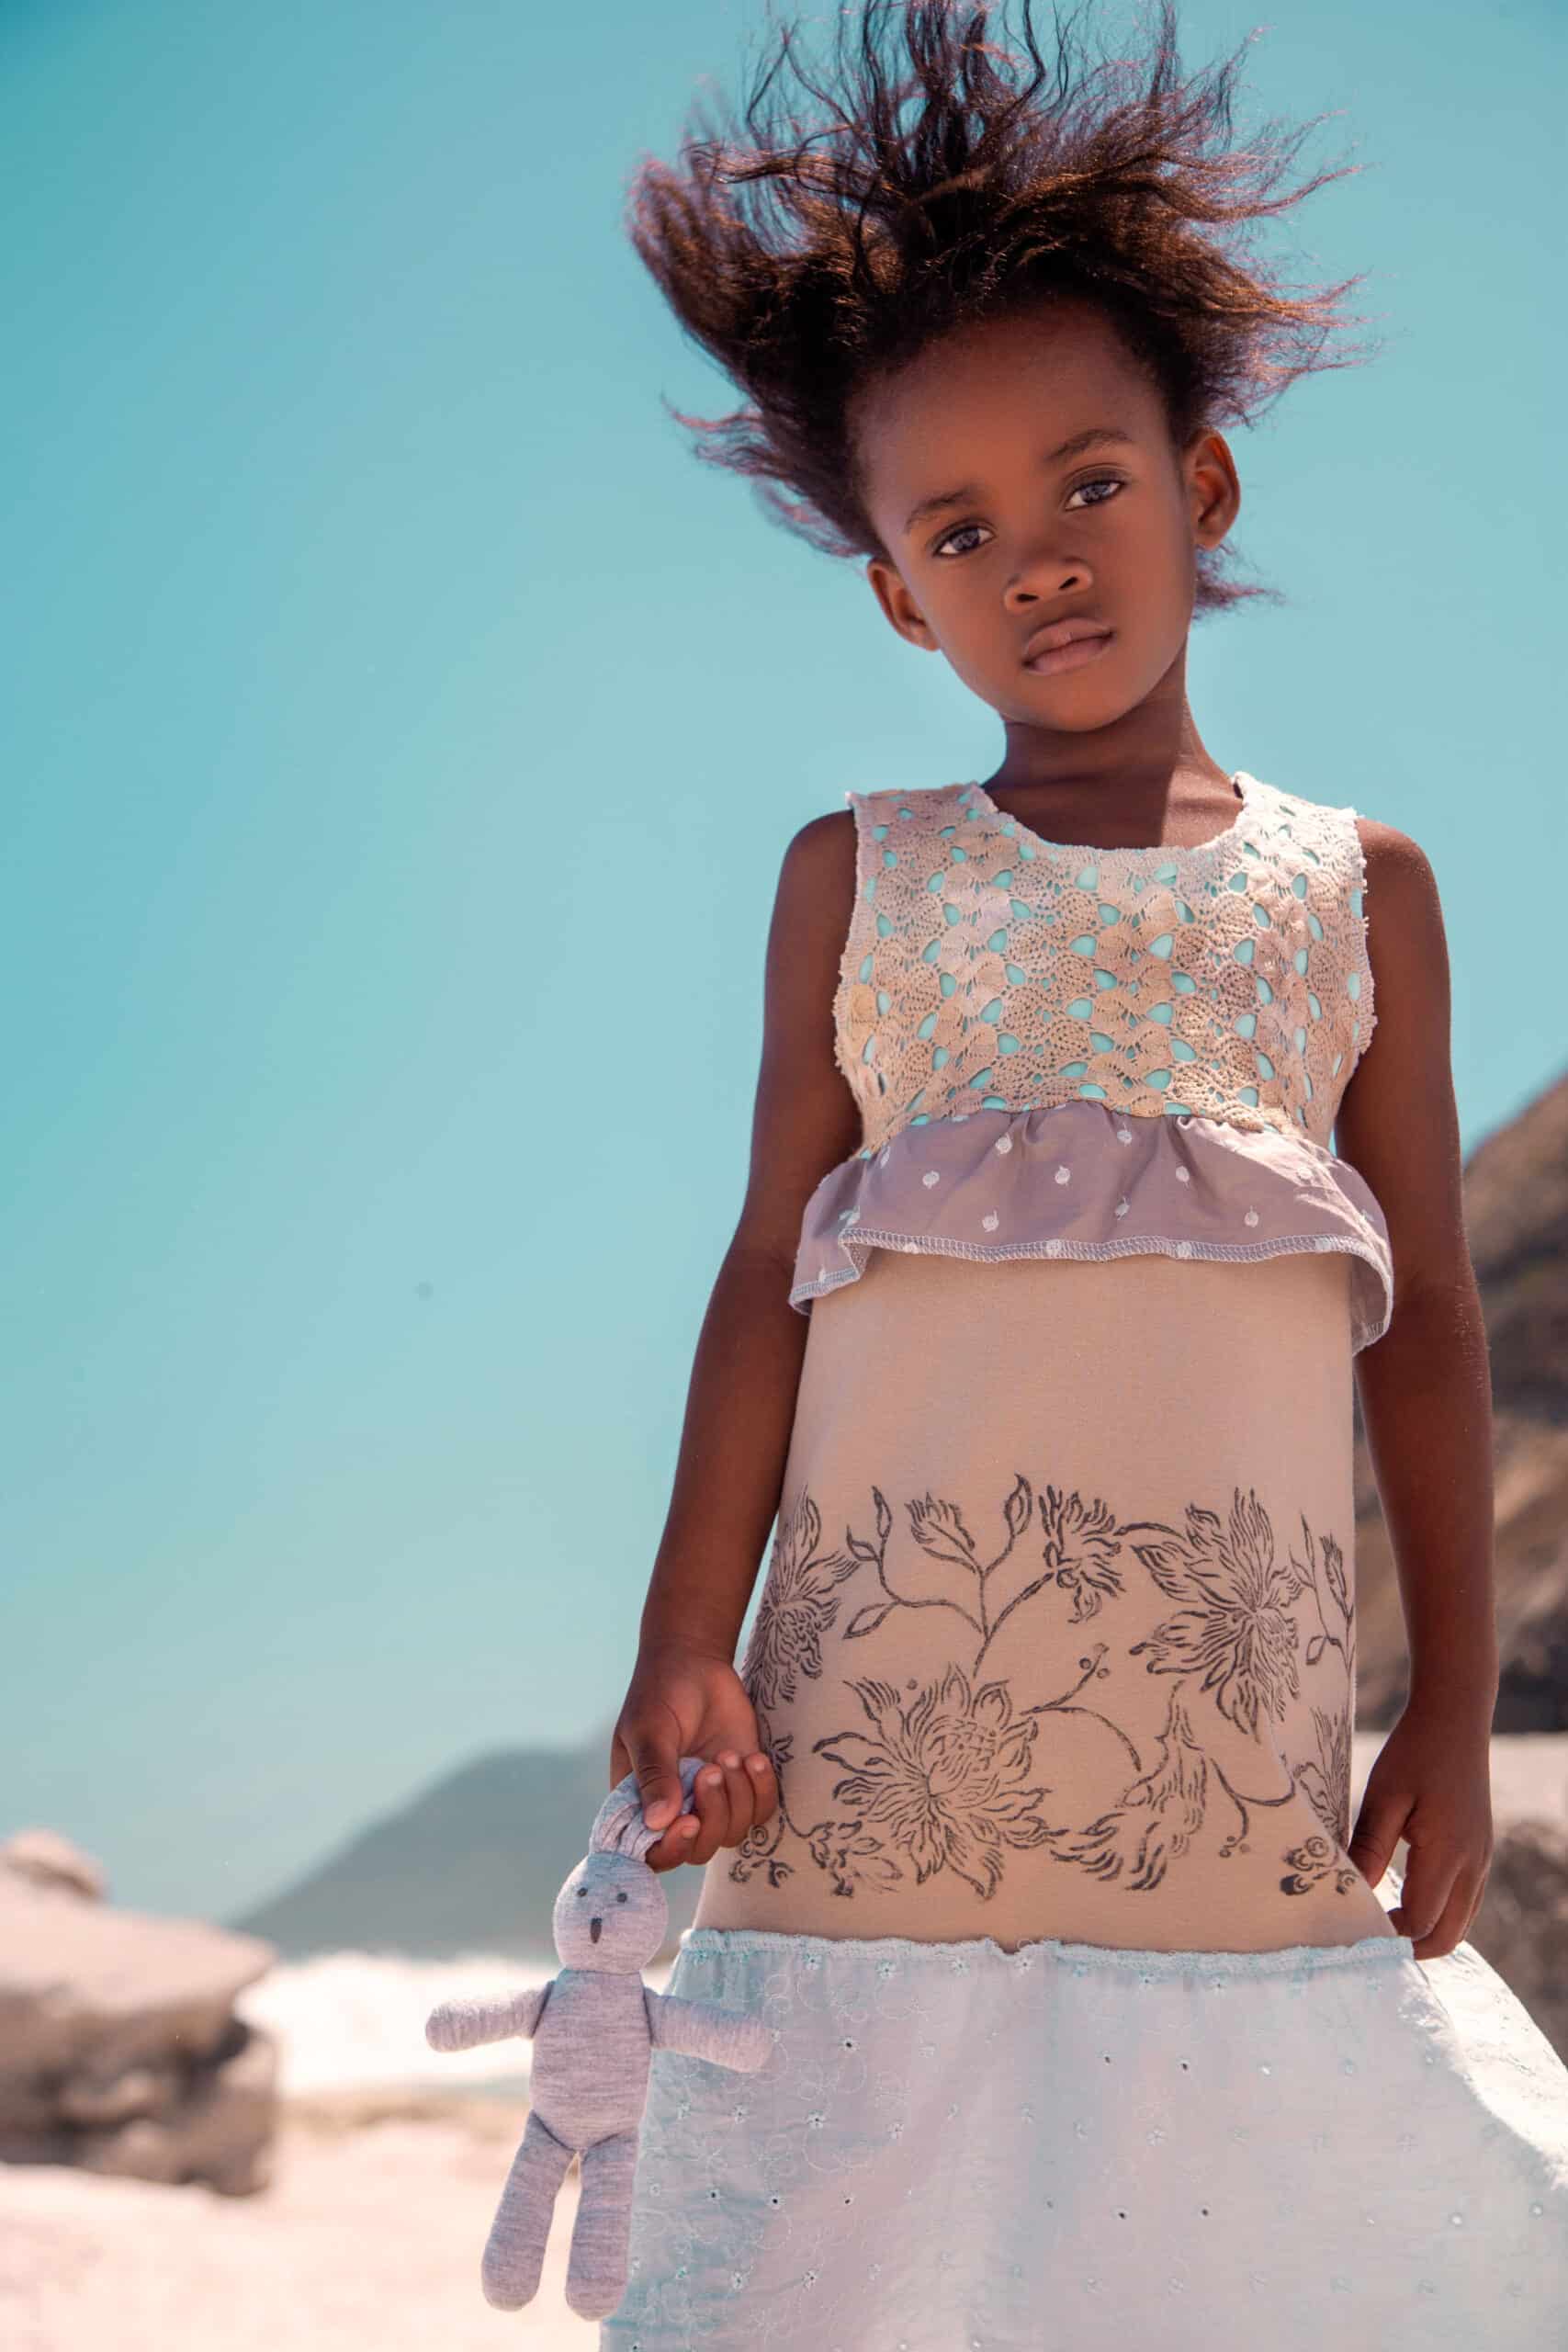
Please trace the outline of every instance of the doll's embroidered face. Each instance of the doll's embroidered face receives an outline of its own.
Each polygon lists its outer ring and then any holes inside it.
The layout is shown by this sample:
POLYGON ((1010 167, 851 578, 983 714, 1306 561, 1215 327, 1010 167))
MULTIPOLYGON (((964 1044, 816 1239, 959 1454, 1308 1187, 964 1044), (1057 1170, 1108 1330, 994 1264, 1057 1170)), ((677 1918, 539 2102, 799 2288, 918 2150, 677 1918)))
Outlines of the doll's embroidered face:
POLYGON ((1184 695, 1185 648, 1194 604, 1197 549, 1219 545, 1239 512, 1240 489, 1228 447, 1217 433, 1201 434, 1184 453, 1174 448, 1157 390, 1100 311, 1066 301, 972 325, 927 348, 897 373, 858 394, 852 425, 867 509, 892 561, 872 560, 867 576, 889 623, 912 644, 942 652, 959 677, 1038 752, 1054 740, 1061 760, 1076 759, 1085 734, 1108 729, 1154 698, 1184 695), (1111 630, 1104 653, 1087 665, 1042 675, 1022 664, 1028 639, 1050 622, 1089 617, 1111 630))
POLYGON ((574 1868, 558 1896, 553 1914, 554 1941, 563 1965, 609 1973, 628 1973, 641 1970, 659 1950, 668 1927, 668 1904, 658 1875, 642 1861, 619 1853, 594 1850, 574 1868))

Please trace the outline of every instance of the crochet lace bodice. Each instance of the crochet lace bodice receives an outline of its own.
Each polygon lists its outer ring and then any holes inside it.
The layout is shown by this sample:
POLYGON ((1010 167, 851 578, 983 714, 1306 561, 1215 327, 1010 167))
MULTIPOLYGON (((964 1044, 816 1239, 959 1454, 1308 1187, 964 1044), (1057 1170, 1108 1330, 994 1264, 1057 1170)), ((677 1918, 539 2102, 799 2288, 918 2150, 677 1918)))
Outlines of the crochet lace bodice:
POLYGON ((1235 1259, 1332 1247, 1354 1256, 1353 1346, 1382 1337, 1392 1314, 1393 1273, 1385 1220, 1370 1186, 1329 1148, 1343 1095, 1376 1025, 1364 904, 1367 876, 1353 809, 1310 802, 1240 772, 1236 817, 1220 836, 1195 847, 1101 849, 1050 842, 999 810, 978 784, 845 795, 857 822, 857 871, 834 1004, 835 1056, 862 1111, 863 1145, 819 1185, 804 1216, 791 1302, 799 1308, 862 1271, 871 1246, 964 1256, 1164 1254, 1235 1259))
POLYGON ((1301 800, 1241 774, 1242 806, 1227 832, 1193 849, 1089 849, 1051 844, 998 809, 979 786, 849 797, 858 817, 857 890, 835 1011, 839 1061, 862 1109, 865 1157, 907 1125, 982 1106, 1021 1110, 1087 1099, 1137 1117, 1187 1113, 1328 1142, 1341 1096, 1376 1020, 1361 900, 1366 880, 1353 812, 1301 800))

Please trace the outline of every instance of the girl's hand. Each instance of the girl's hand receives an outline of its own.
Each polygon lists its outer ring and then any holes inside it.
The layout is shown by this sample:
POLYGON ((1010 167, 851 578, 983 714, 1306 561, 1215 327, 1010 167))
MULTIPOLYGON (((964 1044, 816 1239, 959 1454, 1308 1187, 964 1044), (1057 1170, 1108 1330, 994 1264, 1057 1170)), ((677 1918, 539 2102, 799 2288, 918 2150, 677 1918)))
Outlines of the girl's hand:
POLYGON ((759 1747, 755 1712, 731 1661, 707 1650, 667 1644, 640 1651, 614 1734, 611 1751, 611 1787, 633 1772, 638 1781, 646 1825, 664 1833, 643 1859, 656 1871, 669 1870, 682 1862, 705 1863, 721 1846, 736 1846, 778 1805, 778 1789, 772 1763, 759 1747), (684 1813, 678 1759, 684 1754, 710 1759, 694 1789, 694 1813, 684 1813))
POLYGON ((1380 1883, 1400 1838, 1409 1840, 1409 1852, 1400 1903, 1389 1916, 1398 1931, 1414 1938, 1414 1958, 1423 1961, 1447 1955, 1465 1938, 1482 1901, 1495 1849, 1490 1790, 1490 1726, 1414 1699, 1404 1708, 1370 1772, 1349 1853, 1371 1886, 1380 1883))

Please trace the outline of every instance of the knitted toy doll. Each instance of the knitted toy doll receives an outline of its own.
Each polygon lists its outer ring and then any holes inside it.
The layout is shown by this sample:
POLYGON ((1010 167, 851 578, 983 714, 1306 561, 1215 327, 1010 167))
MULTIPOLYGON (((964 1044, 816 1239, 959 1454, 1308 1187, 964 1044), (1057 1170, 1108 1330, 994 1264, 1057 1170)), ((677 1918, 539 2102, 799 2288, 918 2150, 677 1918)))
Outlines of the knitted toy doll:
MULTIPOLYGON (((608 2317, 626 2293, 633 2180, 653 2049, 672 2050, 739 2071, 760 2070, 772 2052, 773 2037, 761 2021, 705 2003, 662 1996, 643 1985, 640 1972, 664 1941, 670 1914, 659 1876, 642 1859, 661 1834, 646 1826, 637 1781, 630 1774, 606 1797, 594 1824, 586 1858, 571 1871, 554 1905, 553 1935, 561 1970, 548 1984, 498 2001, 451 2000, 436 2006, 425 2022, 426 2040, 436 2050, 452 2052, 516 2035, 532 2037, 531 2108, 484 2249, 480 2275, 485 2299, 497 2309, 515 2310, 536 2292, 557 2194, 574 2152, 581 2155, 581 2192, 569 2257, 566 2301, 585 2319, 608 2317)), ((680 1759, 683 1799, 688 1805, 701 1758, 680 1759)))

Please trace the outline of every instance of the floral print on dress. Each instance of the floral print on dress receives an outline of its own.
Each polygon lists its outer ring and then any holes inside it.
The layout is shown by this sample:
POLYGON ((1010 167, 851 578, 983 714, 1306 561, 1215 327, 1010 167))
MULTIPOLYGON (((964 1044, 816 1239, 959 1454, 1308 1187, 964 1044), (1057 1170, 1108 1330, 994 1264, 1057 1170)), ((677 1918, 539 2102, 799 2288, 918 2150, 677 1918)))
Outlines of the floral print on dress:
MULTIPOLYGON (((1283 1544, 1256 1488, 1235 1488, 1225 1513, 1190 1501, 1180 1524, 1120 1519, 1108 1500, 1015 1474, 996 1509, 994 1539, 957 1498, 928 1490, 903 1503, 909 1556, 892 1559, 896 1515, 881 1487, 872 1485, 869 1532, 846 1525, 842 1548, 824 1546, 820 1509, 804 1485, 784 1513, 741 1674, 779 1776, 780 1807, 737 1848, 728 1876, 781 1887, 799 1867, 822 1871, 839 1897, 952 1875, 986 1903, 995 1895, 1013 1854, 1031 1849, 1137 1894, 1161 1886, 1221 1807, 1231 1818, 1218 1858, 1251 1851, 1259 1819, 1305 1804, 1321 1828, 1279 1845, 1279 1891, 1298 1895, 1327 1883, 1348 1894, 1361 1882, 1348 1855, 1354 1625, 1344 1547, 1301 1519, 1299 1543, 1283 1544), (1085 1820, 1065 1819, 1038 1732, 1052 1714, 1090 1719, 1118 1743, 1127 1760, 1117 1801, 1085 1820), (811 1743, 810 1755, 836 1767, 830 1815, 809 1820, 797 1814, 795 1729, 774 1731, 806 1679, 823 1683, 829 1634, 847 1719, 811 1743), (998 1637, 1025 1611, 1050 1611, 1065 1633, 1093 1626, 1097 1635, 1057 1691, 1042 1697, 994 1666, 998 1637), (877 1638, 898 1613, 917 1609, 955 1619, 949 1661, 936 1673, 897 1679, 874 1670, 877 1638), (1119 1716, 1092 1702, 1096 1683, 1132 1673, 1171 1681, 1161 1725, 1144 1753, 1119 1716), (1314 1752, 1281 1765, 1280 1728, 1301 1718, 1304 1672, 1336 1651, 1347 1696, 1337 1708, 1313 1704, 1314 1752), (1143 1603, 1131 1640, 1115 1636, 1134 1596, 1143 1603), (1147 1599, 1173 1603, 1148 1626, 1147 1599)), ((1043 1637, 1032 1646, 1041 1663, 1066 1653, 1043 1637)))
POLYGON ((857 1558, 846 1554, 820 1554, 821 1515, 804 1487, 790 1510, 783 1519, 744 1670, 755 1706, 769 1713, 795 1698, 799 1677, 818 1678, 822 1670, 822 1643, 840 1611, 833 1589, 857 1570, 857 1558))
POLYGON ((855 1831, 865 1822, 880 1827, 897 1853, 913 1865, 917 1884, 945 1868, 966 1881, 983 1899, 995 1892, 1007 1848, 1038 1847, 1049 1834, 1037 1811, 1044 1792, 1031 1784, 1036 1723, 1028 1713, 1015 1716, 1007 1686, 992 1680, 975 1689, 961 1668, 953 1665, 938 1683, 926 1685, 907 1703, 890 1683, 870 1679, 850 1684, 874 1732, 851 1730, 816 1745, 818 1752, 846 1768, 847 1775, 832 1791, 836 1801, 856 1813, 855 1831))

